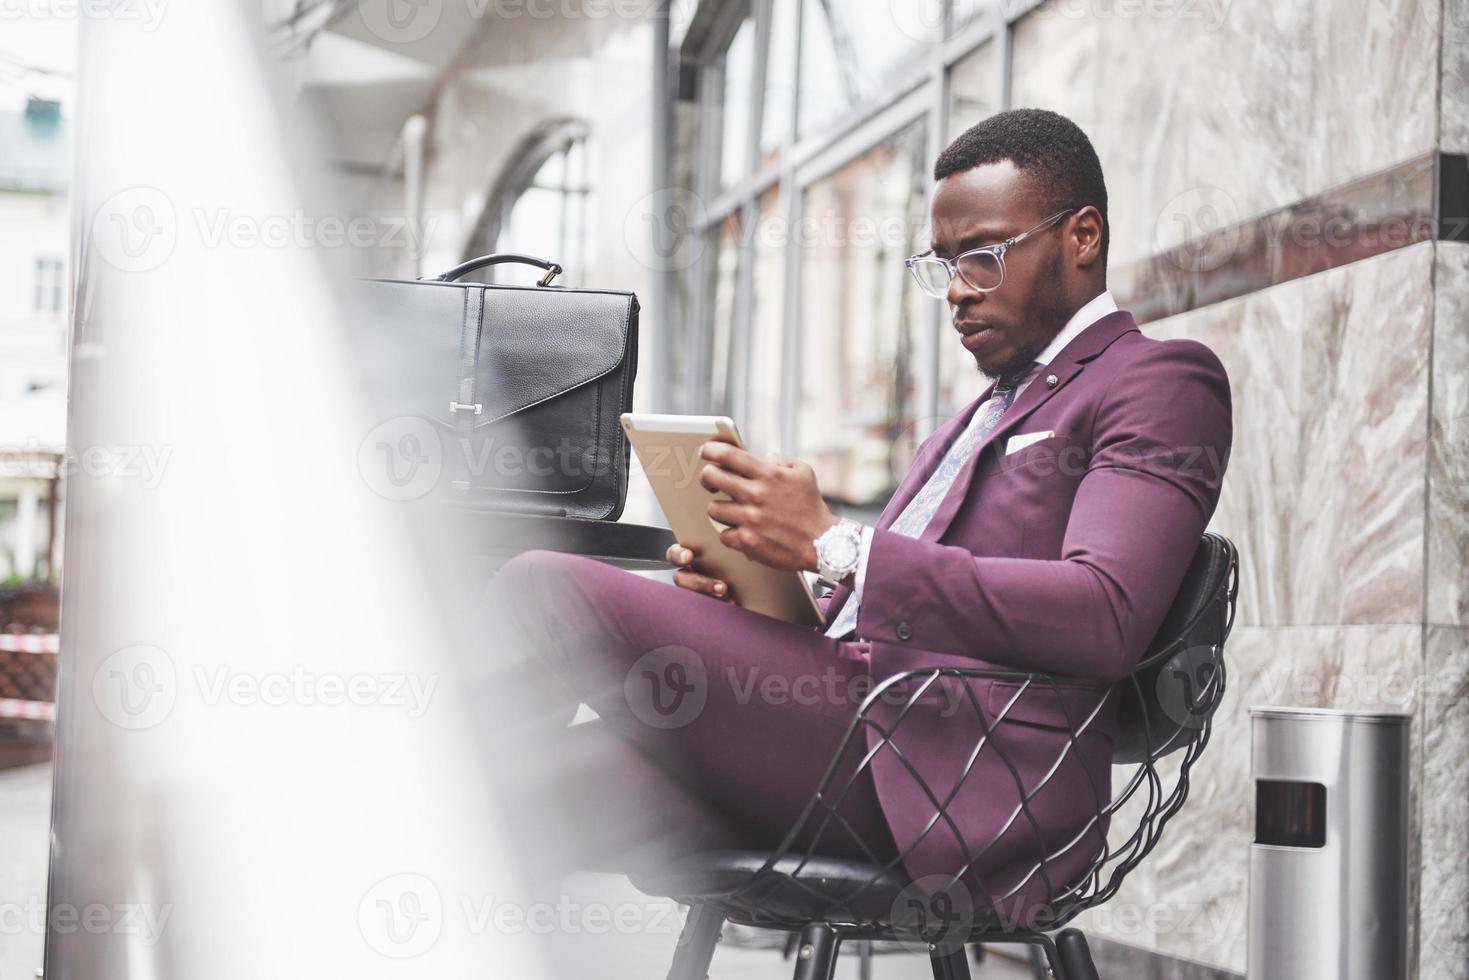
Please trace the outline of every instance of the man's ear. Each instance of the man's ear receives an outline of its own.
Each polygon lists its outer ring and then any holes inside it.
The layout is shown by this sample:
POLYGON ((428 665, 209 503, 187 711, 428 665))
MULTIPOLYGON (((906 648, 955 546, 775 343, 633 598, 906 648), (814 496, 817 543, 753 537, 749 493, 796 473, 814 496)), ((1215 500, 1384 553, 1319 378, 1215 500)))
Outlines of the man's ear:
POLYGON ((1084 268, 1088 267, 1100 258, 1102 237, 1104 226, 1103 218, 1096 207, 1088 205, 1080 209, 1070 223, 1070 234, 1074 250, 1076 266, 1084 268))

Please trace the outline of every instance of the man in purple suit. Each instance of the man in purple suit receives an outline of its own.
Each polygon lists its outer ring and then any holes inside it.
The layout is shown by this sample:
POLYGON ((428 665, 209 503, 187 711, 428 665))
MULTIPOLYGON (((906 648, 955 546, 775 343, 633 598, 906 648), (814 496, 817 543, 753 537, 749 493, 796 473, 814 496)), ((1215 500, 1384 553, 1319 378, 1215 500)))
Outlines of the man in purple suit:
MULTIPOLYGON (((1086 870, 1104 840, 1115 710, 1109 686, 1128 675, 1154 637, 1217 503, 1232 436, 1230 383, 1216 355, 1194 340, 1149 340, 1106 289, 1107 195, 1099 161, 1085 133, 1064 117, 1037 109, 993 115, 959 136, 935 163, 931 250, 907 261, 921 288, 950 305, 954 334, 987 382, 977 398, 920 444, 906 477, 874 526, 862 527, 828 509, 809 464, 713 441, 702 446, 701 484, 731 498, 709 506, 727 544, 771 567, 816 571, 834 583, 822 630, 782 623, 739 608, 729 586, 699 573, 697 554, 679 544, 670 551, 676 587, 577 557, 532 551, 509 562, 497 581, 502 621, 546 673, 557 725, 578 701, 596 710, 598 721, 566 729, 567 757, 599 760, 579 769, 565 800, 596 801, 597 825, 581 834, 580 864, 625 865, 633 849, 653 841, 675 848, 774 847, 810 798, 864 694, 884 678, 914 667, 961 666, 1061 674, 1068 682, 1042 695, 1009 682, 971 682, 970 691, 1005 746, 971 755, 984 729, 954 688, 917 706, 903 721, 902 758, 888 746, 854 744, 837 775, 853 784, 839 808, 844 823, 819 844, 834 856, 899 856, 912 878, 953 874, 970 862, 975 886, 1019 921, 1086 870), (956 793, 940 820, 926 788, 956 793), (1030 816, 1013 820, 1023 796, 1030 816), (1074 743, 1069 731, 1091 718, 1074 743), (864 749, 881 749, 859 767, 864 749)), ((898 706, 879 702, 877 716, 890 722, 898 706)))

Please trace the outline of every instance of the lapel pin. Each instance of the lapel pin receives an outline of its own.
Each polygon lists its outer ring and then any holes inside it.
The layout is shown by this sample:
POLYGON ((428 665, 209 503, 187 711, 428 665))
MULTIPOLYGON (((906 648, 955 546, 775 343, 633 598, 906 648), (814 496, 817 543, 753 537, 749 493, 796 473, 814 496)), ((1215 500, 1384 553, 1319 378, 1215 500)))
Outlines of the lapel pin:
POLYGON ((1046 385, 1050 388, 1055 388, 1059 382, 1058 377, 1054 374, 1048 374, 1045 380, 1046 385))

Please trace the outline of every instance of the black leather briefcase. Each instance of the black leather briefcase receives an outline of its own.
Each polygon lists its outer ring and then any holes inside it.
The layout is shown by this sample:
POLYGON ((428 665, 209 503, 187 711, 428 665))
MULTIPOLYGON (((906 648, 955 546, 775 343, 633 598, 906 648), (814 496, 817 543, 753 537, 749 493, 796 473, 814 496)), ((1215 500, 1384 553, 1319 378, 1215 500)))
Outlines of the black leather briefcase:
POLYGON ((416 433, 403 452, 434 467, 434 480, 423 481, 421 468, 414 471, 420 495, 436 494, 453 502, 504 511, 609 520, 619 518, 626 499, 628 451, 619 416, 631 408, 637 360, 638 299, 632 292, 552 286, 561 266, 529 255, 495 254, 468 261, 437 278, 420 280, 364 279, 355 283, 362 306, 353 345, 383 432, 416 433), (525 263, 547 271, 537 284, 523 287, 460 281, 466 274, 502 263, 525 263))

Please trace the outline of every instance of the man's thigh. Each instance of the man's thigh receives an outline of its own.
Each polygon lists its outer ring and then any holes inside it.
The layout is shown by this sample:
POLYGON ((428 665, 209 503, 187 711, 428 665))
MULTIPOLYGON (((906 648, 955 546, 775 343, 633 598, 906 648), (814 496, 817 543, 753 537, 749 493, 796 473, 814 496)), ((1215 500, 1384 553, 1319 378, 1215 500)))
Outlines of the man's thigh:
MULTIPOLYGON (((523 633, 576 699, 591 706, 604 721, 660 759, 717 805, 728 809, 743 824, 778 840, 808 801, 842 741, 871 682, 860 644, 835 641, 816 629, 784 623, 691 591, 587 559, 550 552, 529 552, 506 564, 500 584, 523 633)), ((882 851, 886 835, 868 779, 855 779, 843 814, 882 851)), ((850 777, 865 746, 856 735, 840 779, 850 777)), ((850 840, 831 849, 853 850, 850 840)))

